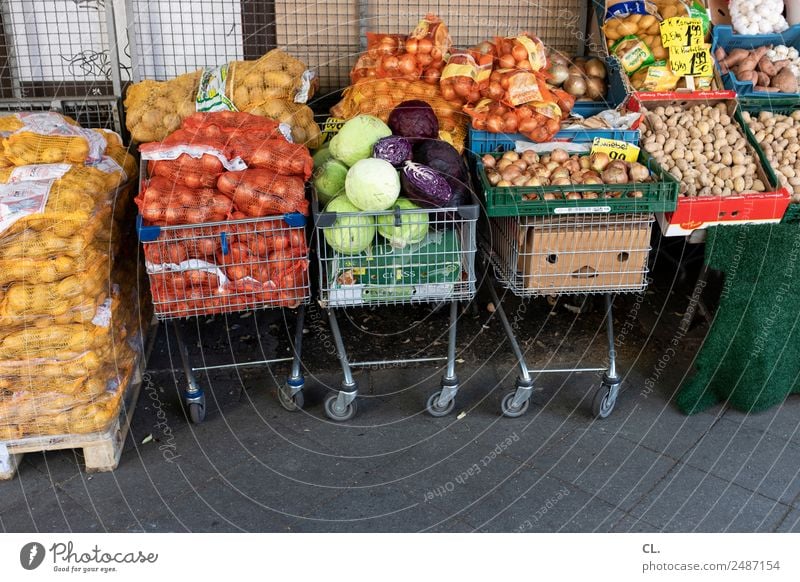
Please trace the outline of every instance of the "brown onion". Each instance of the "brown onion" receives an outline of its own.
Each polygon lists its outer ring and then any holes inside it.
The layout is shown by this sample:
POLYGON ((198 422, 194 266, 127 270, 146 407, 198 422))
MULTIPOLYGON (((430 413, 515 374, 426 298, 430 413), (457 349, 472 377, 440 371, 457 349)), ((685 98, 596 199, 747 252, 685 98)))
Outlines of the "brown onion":
POLYGON ((628 176, 626 171, 618 166, 610 166, 602 173, 603 182, 607 184, 624 184, 628 183, 628 176))
POLYGON ((607 74, 606 67, 602 60, 597 58, 593 58, 585 63, 584 69, 587 75, 601 79, 605 79, 607 74))
POLYGON ((590 155, 590 168, 597 172, 603 172, 610 163, 610 159, 608 155, 602 152, 598 152, 590 155))
POLYGON ((554 162, 561 164, 565 162, 569 159, 569 155, 567 151, 563 149, 557 148, 552 151, 550 155, 550 159, 554 162))
POLYGON ((650 173, 647 167, 637 162, 632 162, 629 167, 629 174, 631 182, 644 182, 648 180, 650 176, 650 173))
POLYGON ((489 154, 486 154, 481 158, 482 162, 486 168, 494 168, 496 164, 496 160, 495 157, 489 154))

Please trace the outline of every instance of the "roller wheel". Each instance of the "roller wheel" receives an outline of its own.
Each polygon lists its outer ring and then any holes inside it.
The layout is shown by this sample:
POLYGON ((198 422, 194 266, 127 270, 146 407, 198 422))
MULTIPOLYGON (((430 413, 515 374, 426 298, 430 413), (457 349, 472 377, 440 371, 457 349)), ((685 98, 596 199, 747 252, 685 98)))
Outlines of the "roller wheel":
POLYGON ((513 407, 512 403, 516 394, 516 390, 506 393, 501 402, 501 407, 502 415, 509 418, 516 418, 525 414, 529 407, 530 403, 530 399, 528 399, 518 407, 513 407))
POLYGON ((338 397, 337 392, 326 397, 324 404, 325 412, 328 418, 336 422, 344 422, 353 419, 357 413, 357 401, 353 400, 342 412, 336 410, 334 405, 338 397))
POLYGON ((455 399, 452 399, 443 407, 438 406, 438 400, 442 392, 441 391, 437 391, 429 397, 426 406, 427 412, 434 417, 442 417, 446 416, 452 412, 455 406, 455 399))
POLYGON ((189 415, 192 423, 196 424, 200 424, 205 420, 206 414, 206 409, 204 403, 189 403, 189 415))
POLYGON ((287 385, 278 389, 278 398, 279 402, 284 409, 290 412, 296 412, 300 410, 304 407, 304 396, 302 390, 295 393, 294 396, 290 396, 291 392, 290 388, 287 385))
POLYGON ((611 391, 611 386, 604 384, 595 392, 592 403, 592 412, 595 417, 599 419, 605 419, 609 417, 613 411, 616 403, 616 397, 612 398, 611 391))

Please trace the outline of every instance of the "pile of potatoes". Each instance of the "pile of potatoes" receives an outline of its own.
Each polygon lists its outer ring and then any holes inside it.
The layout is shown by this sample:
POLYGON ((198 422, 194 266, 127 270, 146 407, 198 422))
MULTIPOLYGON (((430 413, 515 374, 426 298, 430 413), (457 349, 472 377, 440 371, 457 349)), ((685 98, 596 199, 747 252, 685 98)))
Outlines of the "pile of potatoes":
POLYGON ((743 193, 764 192, 767 186, 758 176, 758 161, 739 124, 730 116, 725 101, 715 105, 699 104, 686 109, 679 106, 658 106, 647 112, 644 123, 642 147, 655 157, 659 164, 681 182, 680 195, 685 196, 729 196, 743 193))
POLYGON ((755 118, 745 111, 743 117, 755 135, 756 139, 763 149, 782 186, 788 189, 792 196, 792 202, 800 204, 800 158, 798 154, 800 147, 797 138, 800 131, 800 111, 795 111, 789 116, 776 114, 766 111, 762 111, 755 118))
POLYGON ((636 36, 648 46, 656 59, 660 60, 668 58, 668 50, 663 47, 660 32, 660 23, 655 15, 631 14, 623 17, 611 17, 604 25, 604 31, 609 49, 622 38, 632 35, 636 36))

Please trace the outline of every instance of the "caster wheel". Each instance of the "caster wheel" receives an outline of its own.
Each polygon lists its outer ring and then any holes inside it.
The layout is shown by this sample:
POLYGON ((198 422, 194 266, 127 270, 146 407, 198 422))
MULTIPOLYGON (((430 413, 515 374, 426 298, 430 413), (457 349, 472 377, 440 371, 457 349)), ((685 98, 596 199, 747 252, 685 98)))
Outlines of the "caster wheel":
POLYGON ((516 418, 520 417, 526 413, 530 404, 530 399, 528 399, 518 407, 513 407, 512 403, 516 394, 516 390, 506 393, 501 402, 501 411, 503 416, 510 418, 516 418))
POLYGON ((451 399, 444 407, 439 407, 437 403, 442 391, 438 391, 430 396, 426 404, 426 409, 429 414, 434 417, 442 417, 446 416, 452 412, 455 406, 455 399, 451 399))
POLYGON ((298 411, 304 407, 304 396, 302 391, 296 392, 294 396, 290 396, 290 389, 287 387, 282 387, 278 389, 278 398, 279 402, 284 409, 290 412, 294 412, 298 411))
POLYGON ((195 424, 199 424, 203 422, 206 415, 206 411, 205 404, 195 403, 191 403, 189 406, 189 414, 191 421, 195 424))
POLYGON ((357 401, 355 400, 348 404, 344 411, 337 411, 334 406, 339 394, 334 393, 325 398, 324 405, 325 412, 329 419, 338 422, 343 422, 348 421, 355 417, 357 413, 357 401))
POLYGON ((595 392, 592 403, 592 412, 595 417, 599 419, 605 419, 609 417, 613 411, 616 403, 616 396, 612 398, 611 393, 611 387, 604 384, 595 392))

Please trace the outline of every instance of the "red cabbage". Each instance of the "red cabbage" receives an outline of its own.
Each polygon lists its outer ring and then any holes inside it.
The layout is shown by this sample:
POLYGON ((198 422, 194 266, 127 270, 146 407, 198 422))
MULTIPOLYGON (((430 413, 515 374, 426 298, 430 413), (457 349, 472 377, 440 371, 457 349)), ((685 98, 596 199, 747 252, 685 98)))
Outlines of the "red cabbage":
POLYGON ((421 100, 410 100, 402 102, 393 109, 388 118, 388 125, 394 134, 406 138, 413 143, 421 139, 438 139, 439 123, 433 109, 429 104, 421 100))
POLYGON ((402 190, 406 197, 424 207, 430 208, 451 206, 453 202, 453 191, 447 181, 437 172, 427 166, 409 161, 405 163, 400 172, 402 190))
POLYGON ((397 136, 388 136, 380 139, 375 145, 373 149, 373 157, 387 161, 395 167, 400 167, 407 161, 412 160, 412 148, 410 142, 403 137, 397 136))
POLYGON ((422 140, 413 146, 413 161, 428 166, 441 175, 448 183, 453 191, 455 203, 460 204, 469 202, 470 183, 464 159, 452 145, 442 140, 422 140))

